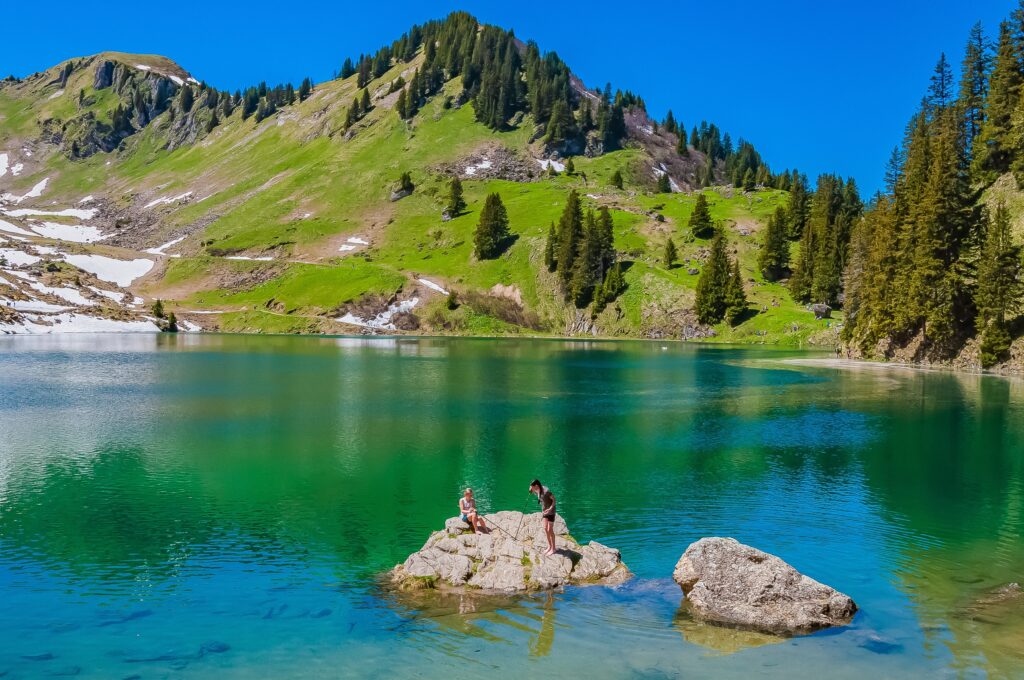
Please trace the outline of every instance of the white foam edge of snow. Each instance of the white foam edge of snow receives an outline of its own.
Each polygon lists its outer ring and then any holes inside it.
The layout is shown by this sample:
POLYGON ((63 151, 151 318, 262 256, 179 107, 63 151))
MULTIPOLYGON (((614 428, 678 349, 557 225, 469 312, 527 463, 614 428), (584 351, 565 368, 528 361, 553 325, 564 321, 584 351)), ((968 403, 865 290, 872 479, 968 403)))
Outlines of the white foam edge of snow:
POLYGON ((557 161, 548 159, 537 159, 538 164, 544 169, 546 170, 550 167, 554 167, 557 172, 563 172, 565 169, 565 165, 557 161))
POLYGON ((260 257, 238 256, 226 256, 225 259, 231 260, 254 261, 272 261, 274 257, 260 257))
POLYGON ((38 292, 58 297, 78 306, 96 306, 95 302, 84 297, 77 289, 71 288, 46 286, 42 283, 31 281, 28 285, 38 292))
POLYGON ((60 313, 45 320, 56 322, 51 325, 36 323, 42 318, 27 319, 21 323, 0 324, 0 333, 11 334, 99 333, 156 332, 160 330, 152 321, 127 321, 106 319, 73 313, 60 313))
POLYGON ((38 236, 35 233, 16 226, 3 220, 0 220, 0 230, 9 233, 33 237, 38 236))
POLYGON ((0 178, 6 175, 8 171, 9 165, 9 155, 6 153, 0 153, 0 178))
POLYGON ((157 255, 165 255, 165 250, 170 247, 184 240, 188 236, 186 235, 172 240, 157 247, 144 250, 145 253, 157 255))
POLYGON ((20 162, 11 165, 11 173, 15 176, 19 176, 24 168, 24 164, 20 162))
POLYGON ((342 252, 352 251, 356 250, 356 246, 348 244, 343 244, 339 247, 339 251, 342 252))
POLYGON ((161 204, 168 204, 180 201, 192 195, 193 191, 188 191, 186 192, 174 197, 164 198, 158 198, 145 205, 143 209, 148 209, 161 204))
POLYGON ((423 278, 417 278, 416 280, 420 283, 429 288, 435 291, 444 295, 448 295, 450 293, 438 284, 427 279, 423 278))
POLYGON ((3 194, 3 199, 9 202, 14 202, 15 204, 19 204, 26 199, 31 198, 36 198, 40 197, 48 184, 49 178, 47 177, 42 180, 35 185, 25 194, 21 196, 18 196, 8 193, 3 194))
POLYGON ((121 287, 127 287, 135 280, 147 274, 154 266, 153 260, 142 258, 130 260, 120 260, 104 256, 88 254, 90 255, 63 255, 65 260, 78 268, 91 273, 101 280, 116 284, 121 287))
POLYGON ((6 260, 9 265, 19 266, 36 264, 41 258, 22 251, 8 248, 0 248, 0 255, 6 260))
POLYGON ((80 200, 78 204, 87 203, 95 200, 93 195, 88 195, 80 200))
POLYGON ((134 65, 135 68, 144 71, 152 71, 152 67, 147 65, 139 64, 134 65))
POLYGON ((470 175, 475 175, 478 170, 487 169, 491 168, 493 164, 491 160, 485 158, 478 163, 474 165, 467 166, 465 169, 465 174, 470 175))
POLYGON ((0 303, 13 309, 20 312, 51 313, 56 313, 68 311, 70 307, 57 305, 37 300, 10 300, 0 297, 0 303))
POLYGON ((369 242, 359 237, 351 237, 347 239, 347 243, 359 245, 369 245, 369 242))
MULTIPOLYGON (((93 208, 87 209, 70 208, 57 211, 49 211, 30 208, 20 208, 8 211, 5 209, 4 214, 11 217, 71 217, 86 220, 92 219, 99 210, 93 208)), ((88 199, 92 199, 91 195, 88 199)))
POLYGON ((86 286, 95 293, 112 300, 120 304, 123 300, 125 296, 125 293, 109 291, 92 286, 86 286))
POLYGON ((90 243, 103 240, 111 236, 102 233, 98 228, 84 225, 68 225, 52 222, 43 222, 30 225, 31 229, 39 235, 48 238, 78 243, 90 243))
POLYGON ((391 320, 397 314, 408 312, 415 308, 419 301, 416 297, 401 301, 392 304, 384 311, 380 313, 372 319, 368 320, 359 317, 349 312, 336 320, 339 322, 366 328, 370 328, 378 330, 397 330, 391 320))

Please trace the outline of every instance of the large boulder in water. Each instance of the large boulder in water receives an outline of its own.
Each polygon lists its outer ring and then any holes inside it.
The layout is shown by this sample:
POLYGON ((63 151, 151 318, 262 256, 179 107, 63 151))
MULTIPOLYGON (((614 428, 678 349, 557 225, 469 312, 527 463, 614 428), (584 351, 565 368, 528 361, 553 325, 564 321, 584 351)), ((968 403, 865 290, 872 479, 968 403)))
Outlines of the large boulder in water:
POLYGON ((633 576, 622 562, 619 551, 594 542, 581 546, 570 536, 564 519, 557 515, 554 528, 556 552, 553 556, 544 556, 547 547, 541 513, 527 514, 510 510, 483 516, 490 532, 473 534, 460 518, 447 519, 444 530, 433 532, 423 547, 389 572, 390 582, 404 590, 426 588, 469 588, 498 592, 514 592, 551 589, 566 585, 601 584, 619 584, 633 576))
POLYGON ((826 627, 849 624, 858 607, 851 598, 802 574, 779 558, 728 538, 711 537, 698 540, 687 548, 675 567, 673 578, 681 587, 695 616, 706 621, 784 635, 800 634, 826 627))

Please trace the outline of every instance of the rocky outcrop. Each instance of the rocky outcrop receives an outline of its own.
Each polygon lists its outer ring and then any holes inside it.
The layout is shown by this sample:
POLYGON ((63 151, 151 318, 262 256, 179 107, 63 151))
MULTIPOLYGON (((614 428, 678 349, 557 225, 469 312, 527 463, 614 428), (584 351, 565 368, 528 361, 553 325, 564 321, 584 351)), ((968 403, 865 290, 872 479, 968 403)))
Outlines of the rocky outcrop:
POLYGON ((622 562, 619 551, 592 541, 585 545, 578 544, 569 534, 564 520, 559 516, 555 521, 556 553, 551 556, 543 555, 547 548, 540 512, 528 515, 510 510, 483 516, 490 530, 486 533, 471 533, 468 526, 458 518, 447 519, 444 530, 434 532, 421 549, 411 555, 388 574, 390 582, 402 590, 430 588, 454 589, 467 588, 498 592, 514 592, 551 589, 567 585, 600 584, 619 584, 633 576, 622 562))
POLYGON ((685 593, 689 607, 694 616, 705 621, 781 635, 801 634, 825 627, 849 624, 858 607, 851 598, 802 574, 779 558, 728 538, 702 538, 689 546, 676 565, 673 577, 685 593))

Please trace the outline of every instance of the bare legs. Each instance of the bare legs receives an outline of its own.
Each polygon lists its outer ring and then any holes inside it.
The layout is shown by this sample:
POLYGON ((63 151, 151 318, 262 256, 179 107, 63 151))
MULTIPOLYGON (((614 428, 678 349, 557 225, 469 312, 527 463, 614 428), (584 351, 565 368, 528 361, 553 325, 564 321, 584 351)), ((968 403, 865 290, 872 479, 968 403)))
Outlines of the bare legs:
POLYGON ((472 531, 476 534, 478 530, 482 533, 488 533, 488 528, 483 518, 479 516, 475 511, 468 514, 468 523, 472 531))
POLYGON ((555 546, 555 538, 553 529, 554 521, 546 518, 543 518, 544 530, 548 543, 548 551, 544 554, 549 556, 554 555, 556 551, 555 546))

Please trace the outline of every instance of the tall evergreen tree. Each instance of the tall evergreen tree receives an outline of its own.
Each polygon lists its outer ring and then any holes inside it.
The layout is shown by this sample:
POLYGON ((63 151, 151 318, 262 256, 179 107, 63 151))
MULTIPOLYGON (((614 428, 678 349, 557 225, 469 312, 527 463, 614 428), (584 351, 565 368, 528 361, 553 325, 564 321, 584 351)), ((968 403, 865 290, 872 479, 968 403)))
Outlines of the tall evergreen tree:
POLYGON ((699 238, 706 238, 710 236, 714 230, 714 224, 707 199, 703 192, 698 192, 694 209, 689 218, 688 225, 693 235, 699 238))
POLYGON ((719 231, 712 241, 710 252, 698 278, 696 289, 695 308, 698 320, 701 324, 712 325, 721 322, 726 315, 730 278, 730 266, 724 237, 719 231))
POLYGON ((561 282, 564 293, 568 296, 570 292, 570 285, 573 273, 573 267, 578 254, 580 244, 583 239, 583 216, 581 202, 577 192, 573 189, 569 194, 561 216, 558 223, 558 247, 556 255, 556 271, 561 282))
POLYGON ((1009 317, 1019 309, 1022 290, 1022 271, 1021 246, 1013 244, 1009 213, 1005 205, 999 204, 995 210, 988 228, 981 254, 978 272, 978 285, 976 297, 977 315, 976 324, 981 340, 980 345, 981 363, 985 368, 1005 359, 1011 340, 1007 322, 1009 317))
POLYGON ((788 270, 789 262, 789 242, 787 238, 787 214, 785 209, 780 205, 769 219, 764 232, 762 247, 758 256, 758 267, 767 281, 775 281, 783 277, 788 270))
POLYGON ((1018 100, 1022 74, 1019 58, 1009 23, 1004 21, 1000 27, 999 41, 985 101, 985 118, 975 139, 973 154, 975 171, 984 178, 991 179, 1007 171, 1010 166, 1012 143, 1011 138, 1011 119, 1018 100))
POLYGON ((678 258, 678 252, 675 244, 671 236, 666 242, 666 243, 663 255, 663 264, 668 269, 673 269, 678 258))
POLYGON ((671 193, 671 186, 670 179, 667 172, 663 172, 657 176, 657 193, 671 193))
POLYGON ((802 238, 807 220, 809 205, 809 200, 806 178, 794 169, 790 191, 789 208, 787 212, 789 219, 787 227, 787 235, 792 241, 802 238))
POLYGON ((457 176, 453 176, 449 186, 449 194, 447 204, 445 210, 451 217, 455 217, 462 213, 467 208, 463 195, 463 189, 461 181, 457 176))
POLYGON ((984 107, 988 89, 988 80, 991 61, 991 48, 985 37, 980 21, 971 28, 966 46, 961 71, 959 100, 961 109, 966 121, 965 136, 966 149, 971 150, 975 139, 979 133, 984 120, 984 107))
POLYGON ((553 272, 556 270, 557 260, 558 240, 554 223, 552 223, 549 228, 545 244, 544 259, 545 265, 549 272, 553 272))
POLYGON ((493 193, 488 195, 480 215, 480 219, 474 234, 474 243, 476 258, 481 259, 492 259, 500 255, 503 247, 510 234, 507 212, 498 193, 493 193))
POLYGON ((737 324, 746 310, 747 302, 741 275, 738 263, 738 259, 733 259, 731 263, 728 282, 726 289, 724 298, 725 310, 725 317, 731 325, 737 324))

